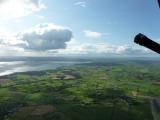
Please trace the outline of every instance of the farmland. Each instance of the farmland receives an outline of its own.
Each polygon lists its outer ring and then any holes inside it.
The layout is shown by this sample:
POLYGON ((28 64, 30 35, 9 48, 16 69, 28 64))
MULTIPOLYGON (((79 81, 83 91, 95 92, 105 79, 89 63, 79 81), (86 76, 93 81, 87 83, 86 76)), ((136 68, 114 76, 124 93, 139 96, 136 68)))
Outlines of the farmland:
POLYGON ((50 70, 35 72, 16 73, 11 75, 5 76, 0 78, 0 120, 107 120, 153 120, 153 116, 158 117, 157 113, 160 113, 158 106, 159 106, 160 86, 160 63, 157 61, 133 61, 125 62, 127 61, 115 62, 102 62, 94 61, 93 63, 81 64, 64 67, 57 68, 56 70, 50 70))

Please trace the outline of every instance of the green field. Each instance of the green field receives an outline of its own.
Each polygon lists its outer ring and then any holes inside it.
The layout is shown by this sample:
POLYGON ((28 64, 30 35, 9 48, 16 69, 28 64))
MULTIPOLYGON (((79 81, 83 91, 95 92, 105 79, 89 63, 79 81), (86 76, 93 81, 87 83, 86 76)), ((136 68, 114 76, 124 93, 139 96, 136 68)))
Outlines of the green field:
MULTIPOLYGON (((151 102, 156 101, 160 95, 160 63, 157 61, 156 63, 152 61, 148 62, 144 61, 132 61, 128 62, 97 62, 79 65, 75 65, 68 67, 59 68, 55 70, 51 70, 36 72, 19 73, 0 78, 0 120, 153 120, 152 110, 155 109, 154 106, 151 106, 151 102)), ((160 112, 157 107, 156 113, 160 112)))

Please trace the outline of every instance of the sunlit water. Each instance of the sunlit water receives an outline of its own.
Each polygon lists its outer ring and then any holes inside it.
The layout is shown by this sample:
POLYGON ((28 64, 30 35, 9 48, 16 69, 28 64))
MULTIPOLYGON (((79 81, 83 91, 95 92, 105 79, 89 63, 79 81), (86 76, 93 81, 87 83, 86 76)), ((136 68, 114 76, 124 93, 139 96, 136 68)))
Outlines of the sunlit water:
POLYGON ((0 62, 0 76, 8 75, 11 74, 19 72, 35 71, 38 71, 51 69, 55 69, 59 67, 74 65, 75 64, 85 63, 87 62, 71 61, 15 61, 13 62, 0 62))

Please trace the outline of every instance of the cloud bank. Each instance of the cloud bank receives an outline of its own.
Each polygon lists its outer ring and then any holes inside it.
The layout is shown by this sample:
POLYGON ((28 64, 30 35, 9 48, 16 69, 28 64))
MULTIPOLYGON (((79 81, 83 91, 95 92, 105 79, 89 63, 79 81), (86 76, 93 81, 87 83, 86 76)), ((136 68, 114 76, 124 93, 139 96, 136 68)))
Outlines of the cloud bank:
MULTIPOLYGON (((88 43, 84 41, 83 43, 79 41, 74 39, 72 33, 73 35, 72 30, 66 27, 58 25, 56 25, 52 23, 46 23, 42 24, 39 24, 27 30, 18 33, 13 35, 5 34, 10 36, 3 36, 1 35, 5 35, 0 33, 0 49, 1 47, 0 55, 11 55, 32 56, 50 56, 54 55, 59 56, 68 56, 70 55, 75 56, 73 55, 79 56, 83 55, 92 56, 104 56, 111 55, 109 56, 116 55, 122 56, 125 55, 131 56, 134 55, 149 55, 153 54, 153 52, 149 50, 142 47, 140 47, 136 48, 135 46, 123 45, 115 45, 107 43, 96 43, 98 44, 92 43, 88 43)), ((94 38, 95 38, 94 34, 92 37, 94 36, 94 38)))
POLYGON ((59 50, 59 54, 66 55, 64 54, 75 55, 86 55, 91 56, 89 55, 94 56, 95 54, 95 56, 99 55, 99 56, 116 55, 120 56, 127 55, 131 56, 142 55, 146 55, 153 54, 153 52, 148 50, 149 49, 140 48, 136 48, 131 46, 125 45, 113 45, 105 43, 94 44, 92 43, 80 43, 75 40, 73 40, 67 43, 67 48, 62 50, 59 50))

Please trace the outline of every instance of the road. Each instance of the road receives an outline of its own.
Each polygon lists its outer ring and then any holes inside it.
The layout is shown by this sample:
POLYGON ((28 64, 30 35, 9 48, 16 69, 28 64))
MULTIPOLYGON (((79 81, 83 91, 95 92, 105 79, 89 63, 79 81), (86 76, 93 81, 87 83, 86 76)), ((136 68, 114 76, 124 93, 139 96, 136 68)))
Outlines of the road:
POLYGON ((160 99, 157 98, 155 99, 150 100, 151 104, 151 107, 154 120, 160 120, 160 99))

